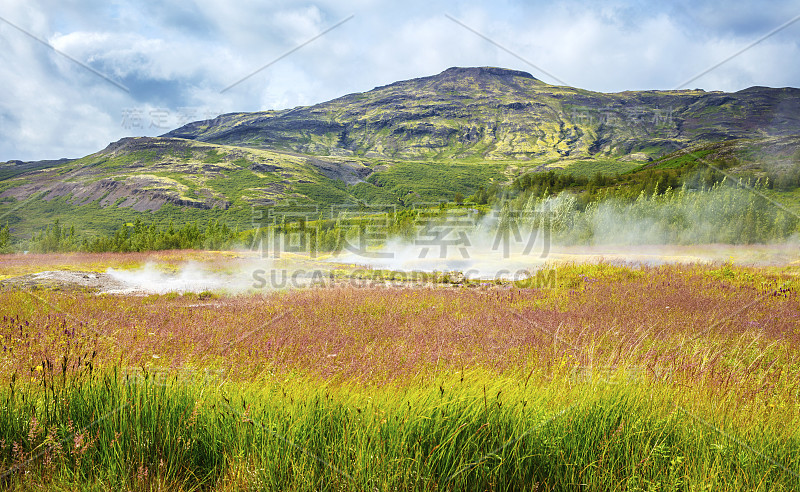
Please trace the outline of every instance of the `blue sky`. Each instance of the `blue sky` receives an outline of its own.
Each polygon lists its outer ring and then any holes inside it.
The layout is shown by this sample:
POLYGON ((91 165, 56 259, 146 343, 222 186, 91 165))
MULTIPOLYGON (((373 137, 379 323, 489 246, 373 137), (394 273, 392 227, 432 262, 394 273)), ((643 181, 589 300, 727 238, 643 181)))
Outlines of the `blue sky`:
MULTIPOLYGON (((391 3, 367 0, 305 2, 241 0, 227 3, 216 0, 185 0, 181 2, 110 0, 3 0, 0 13, 0 107, 0 161, 81 157, 125 136, 161 134, 185 122, 227 112, 278 109, 312 104, 400 80, 435 74, 453 66, 498 66, 524 70, 549 83, 559 83, 536 67, 571 85, 607 93, 632 89, 672 89, 757 41, 769 32, 800 15, 800 3, 794 1, 754 2, 693 1, 649 2, 631 0, 614 2, 552 1, 447 2, 411 0, 391 3), (283 58, 275 60, 352 15, 349 20, 283 58), (225 91, 231 85, 274 60, 268 68, 225 91), (497 43, 493 44, 450 19, 448 15, 497 43), (20 30, 45 42, 73 60, 40 43, 20 30)), ((689 88, 734 91, 755 85, 800 87, 800 20, 688 84, 689 88)))

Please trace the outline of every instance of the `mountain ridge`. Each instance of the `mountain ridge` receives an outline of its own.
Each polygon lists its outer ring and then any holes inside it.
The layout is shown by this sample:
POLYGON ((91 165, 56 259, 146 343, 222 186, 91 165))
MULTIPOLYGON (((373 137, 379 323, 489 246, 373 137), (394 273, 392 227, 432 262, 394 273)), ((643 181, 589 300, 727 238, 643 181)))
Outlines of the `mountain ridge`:
POLYGON ((452 67, 437 75, 396 82, 361 93, 353 93, 323 103, 287 110, 223 115, 209 122, 195 122, 167 133, 162 136, 260 148, 277 148, 315 155, 346 155, 383 158, 436 158, 533 159, 591 157, 597 155, 614 158, 646 149, 657 156, 693 144, 735 138, 790 135, 800 132, 800 89, 749 88, 732 93, 691 90, 600 93, 570 87, 549 85, 524 72, 493 67, 452 67))

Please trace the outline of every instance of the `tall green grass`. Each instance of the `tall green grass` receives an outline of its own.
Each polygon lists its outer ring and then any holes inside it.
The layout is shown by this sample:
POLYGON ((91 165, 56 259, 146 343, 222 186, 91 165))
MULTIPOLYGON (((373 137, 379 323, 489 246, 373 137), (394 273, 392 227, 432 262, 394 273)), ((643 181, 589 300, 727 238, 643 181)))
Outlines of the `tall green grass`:
POLYGON ((710 402, 687 404, 684 391, 621 369, 593 376, 573 371, 499 375, 482 369, 445 374, 435 380, 383 386, 337 385, 298 376, 265 376, 257 382, 233 384, 220 379, 176 373, 166 379, 143 371, 110 370, 93 374, 84 366, 79 375, 45 367, 34 381, 5 388, 0 401, 0 454, 3 486, 13 489, 52 488, 114 490, 748 490, 796 490, 799 486, 800 442, 797 431, 771 426, 769 421, 733 419, 726 424, 710 402))

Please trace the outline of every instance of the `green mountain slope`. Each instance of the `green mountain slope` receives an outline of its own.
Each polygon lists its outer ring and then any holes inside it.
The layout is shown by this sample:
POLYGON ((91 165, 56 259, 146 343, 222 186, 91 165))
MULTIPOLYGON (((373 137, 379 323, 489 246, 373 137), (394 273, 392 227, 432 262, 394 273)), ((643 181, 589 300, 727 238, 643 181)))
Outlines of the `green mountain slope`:
POLYGON ((486 67, 448 69, 439 75, 404 81, 312 106, 280 111, 228 114, 209 121, 195 122, 158 137, 126 138, 82 159, 25 163, 16 161, 0 164, 0 225, 9 222, 17 235, 27 235, 57 219, 76 223, 85 231, 105 232, 138 218, 148 221, 181 223, 212 218, 249 228, 253 207, 293 203, 328 209, 331 205, 388 204, 402 207, 467 197, 483 189, 502 187, 524 174, 552 169, 578 176, 611 175, 649 168, 660 170, 696 165, 696 160, 681 157, 697 149, 733 171, 784 179, 785 189, 791 191, 800 153, 800 90, 756 87, 734 93, 688 91, 646 91, 605 94, 546 84, 523 72, 486 67))
POLYGON ((10 177, 0 180, 0 223, 9 223, 18 234, 27 235, 57 219, 77 221, 88 231, 107 232, 123 222, 132 222, 137 218, 165 223, 169 221, 183 222, 208 218, 222 219, 242 227, 250 227, 253 209, 283 202, 318 207, 322 212, 334 205, 357 205, 365 202, 405 206, 414 203, 435 203, 442 200, 452 200, 457 192, 466 196, 495 181, 505 181, 503 163, 486 164, 451 162, 443 164, 330 156, 323 157, 206 143, 180 139, 139 137, 123 139, 96 153, 77 160, 52 162, 31 169, 30 165, 13 163, 0 166, 10 177))

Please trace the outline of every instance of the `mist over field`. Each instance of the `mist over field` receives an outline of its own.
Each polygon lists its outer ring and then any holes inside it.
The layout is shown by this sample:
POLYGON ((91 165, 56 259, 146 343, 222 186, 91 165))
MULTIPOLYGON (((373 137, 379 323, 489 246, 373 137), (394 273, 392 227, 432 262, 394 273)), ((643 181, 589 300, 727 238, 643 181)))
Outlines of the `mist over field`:
POLYGON ((207 291, 242 291, 246 289, 246 283, 234 276, 213 271, 196 262, 190 262, 183 264, 171 272, 166 272, 155 263, 149 262, 139 268, 128 270, 110 268, 105 271, 110 277, 128 286, 131 291, 161 294, 169 292, 192 292, 197 293, 207 291))
MULTIPOLYGON (((485 214, 471 208, 457 208, 420 219, 403 235, 391 235, 385 230, 372 234, 383 239, 381 244, 364 240, 365 230, 345 227, 339 248, 331 252, 311 250, 312 242, 306 237, 306 247, 290 252, 279 250, 294 239, 288 231, 283 236, 271 230, 265 240, 273 251, 247 251, 248 259, 232 260, 213 269, 196 263, 189 263, 167 271, 150 262, 137 270, 108 269, 107 274, 134 290, 153 293, 218 291, 241 292, 250 290, 296 288, 332 283, 334 269, 349 265, 395 273, 387 279, 419 282, 423 277, 412 278, 411 273, 450 272, 461 278, 476 280, 519 280, 535 276, 539 270, 561 263, 609 262, 636 265, 658 265, 672 263, 734 263, 738 265, 787 265, 800 263, 800 242, 797 231, 797 218, 769 201, 759 189, 727 185, 723 182, 705 191, 683 188, 648 197, 643 193, 635 200, 605 199, 582 206, 575 194, 564 192, 554 196, 540 198, 532 196, 506 200, 485 214)), ((254 244, 238 246, 243 251, 254 248, 254 244)))
POLYGON ((472 278, 494 278, 498 275, 509 277, 525 271, 535 271, 550 262, 606 261, 649 264, 734 261, 738 264, 764 265, 796 262, 800 257, 796 217, 767 200, 759 190, 728 186, 723 183, 707 191, 680 189, 653 196, 642 194, 634 202, 612 198, 591 203, 582 208, 574 194, 563 192, 556 196, 543 198, 529 197, 507 201, 480 218, 473 209, 452 211, 420 228, 421 234, 412 239, 393 238, 382 248, 363 254, 344 251, 335 260, 392 270, 459 271, 472 278))

